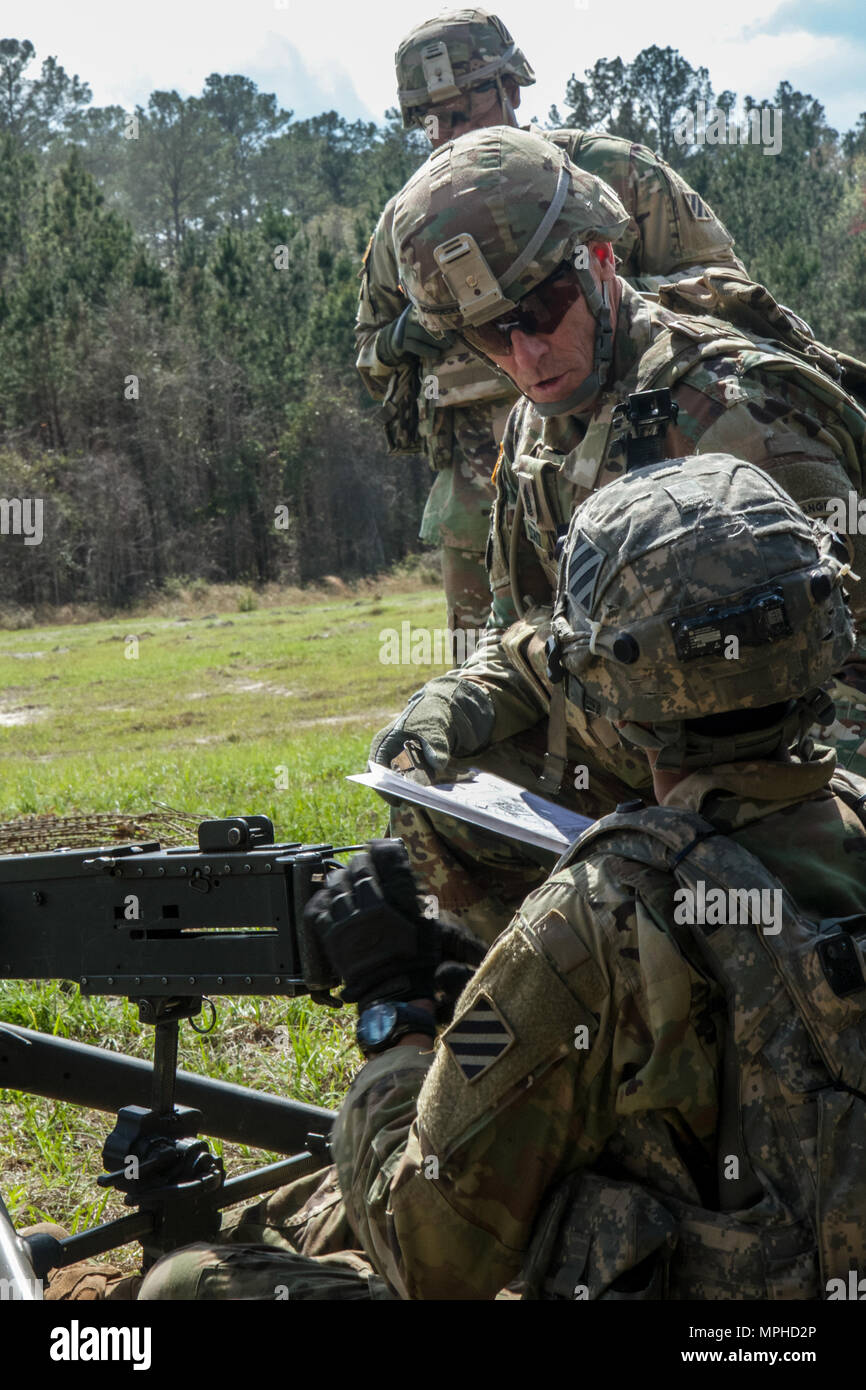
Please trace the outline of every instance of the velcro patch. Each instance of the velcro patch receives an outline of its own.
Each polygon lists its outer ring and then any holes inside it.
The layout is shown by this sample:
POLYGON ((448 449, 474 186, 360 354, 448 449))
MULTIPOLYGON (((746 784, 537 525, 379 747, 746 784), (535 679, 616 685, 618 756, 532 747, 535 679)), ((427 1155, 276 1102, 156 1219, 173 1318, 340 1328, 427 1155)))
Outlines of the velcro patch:
POLYGON ((677 505, 681 512, 705 507, 710 504, 710 498, 704 486, 696 481, 688 480, 668 484, 664 489, 677 505))
POLYGON ((560 969, 567 975, 590 958, 590 953, 562 913, 552 908, 540 921, 533 924, 534 933, 560 969))
POLYGON ((692 192, 684 194, 686 203, 693 217, 697 220, 711 220, 711 214, 701 198, 697 193, 692 192))
POLYGON ((515 1044, 515 1036, 487 993, 480 993, 473 1002, 468 1012, 458 1017, 442 1035, 442 1041, 468 1081, 475 1081, 515 1044))

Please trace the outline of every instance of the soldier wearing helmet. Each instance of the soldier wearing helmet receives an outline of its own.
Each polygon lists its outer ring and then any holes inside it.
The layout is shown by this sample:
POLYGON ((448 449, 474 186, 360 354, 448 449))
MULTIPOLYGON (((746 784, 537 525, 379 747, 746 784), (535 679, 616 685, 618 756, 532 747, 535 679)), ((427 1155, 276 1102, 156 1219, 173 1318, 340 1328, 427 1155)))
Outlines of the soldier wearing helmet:
POLYGON ((363 1251, 306 1259, 291 1238, 246 1250, 199 1246, 162 1260, 145 1279, 142 1298, 201 1297, 318 1298, 491 1299, 516 1279, 524 1297, 548 1299, 799 1300, 844 1297, 848 1273, 866 1260, 866 1108, 864 1104, 866 780, 834 774, 834 753, 813 745, 806 729, 825 700, 821 686, 854 649, 854 630, 845 587, 851 576, 836 537, 806 517, 768 473, 727 454, 706 454, 642 466, 587 497, 573 516, 562 554, 551 645, 568 699, 602 712, 653 767, 657 807, 634 802, 590 828, 525 902, 471 977, 433 1050, 434 969, 441 929, 414 909, 394 844, 381 841, 334 876, 308 907, 309 921, 359 1007, 358 1035, 368 1060, 343 1103, 332 1146, 350 1227, 363 1251))
MULTIPOLYGON (((712 318, 672 312, 636 293, 616 272, 611 246, 627 216, 610 188, 572 164, 565 152, 532 134, 500 127, 468 134, 440 149, 411 179, 395 202, 393 246, 420 325, 433 335, 454 331, 525 394, 509 417, 499 461, 488 558, 494 610, 484 641, 461 669, 428 682, 394 723, 375 737, 372 757, 417 779, 440 780, 469 767, 482 767, 595 816, 649 787, 645 760, 620 744, 606 718, 555 698, 546 657, 559 550, 574 508, 593 491, 652 459, 730 450, 766 469, 811 516, 828 516, 831 499, 862 492, 866 412, 808 356, 712 318)), ((477 829, 403 803, 392 812, 392 833, 404 839, 425 889, 489 941, 502 929, 522 897, 544 877, 537 859, 477 829)), ((866 685, 862 653, 836 674, 832 693, 843 703, 866 685)), ((866 562, 866 537, 839 537, 857 574, 866 562)), ((847 748, 848 728, 839 718, 829 731, 831 741, 847 748)))
MULTIPOLYGON (((384 400, 386 430, 393 452, 424 451, 436 475, 422 521, 421 538, 441 547, 449 628, 482 627, 489 609, 490 597, 484 560, 493 490, 491 475, 507 415, 516 397, 513 385, 449 336, 434 338, 420 325, 402 289, 392 246, 393 198, 383 212, 365 257, 356 331, 359 370, 372 396, 384 400)), ((464 133, 500 124, 516 128, 521 89, 535 82, 534 71, 500 19, 484 10, 469 9, 438 16, 413 29, 396 50, 397 85, 405 127, 422 127, 435 148, 464 133)), ((600 133, 564 129, 543 133, 584 168, 614 187, 628 215, 614 242, 624 273, 638 289, 655 290, 660 278, 681 279, 713 264, 744 273, 728 233, 702 199, 661 159, 642 146, 600 133)))

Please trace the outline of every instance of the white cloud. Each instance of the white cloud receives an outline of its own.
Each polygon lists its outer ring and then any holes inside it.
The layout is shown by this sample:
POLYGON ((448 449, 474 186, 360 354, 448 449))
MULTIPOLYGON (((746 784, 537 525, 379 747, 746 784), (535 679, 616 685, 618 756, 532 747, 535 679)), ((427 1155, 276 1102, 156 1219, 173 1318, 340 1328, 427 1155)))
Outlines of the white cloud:
MULTIPOLYGON (((101 0, 3 0, 2 35, 32 38, 40 58, 50 54, 91 84, 96 104, 143 102, 152 88, 176 88, 183 94, 198 93, 210 71, 248 74, 302 117, 333 106, 347 116, 381 120, 386 108, 395 104, 394 48, 409 28, 457 3, 437 6, 432 0, 327 0, 317 5, 301 0, 179 0, 142 0, 140 4, 101 0)), ((727 0, 724 6, 695 5, 688 0, 624 0, 615 6, 606 0, 564 0, 533 0, 532 5, 487 0, 487 7, 499 13, 537 71, 538 85, 524 93, 523 114, 544 121, 551 102, 561 105, 567 80, 574 71, 579 76, 599 58, 620 55, 626 62, 651 43, 677 48, 691 64, 708 66, 716 91, 727 87, 758 98, 771 95, 782 78, 811 93, 826 106, 832 123, 845 130, 863 107, 863 52, 854 39, 819 35, 800 28, 773 34, 766 32, 784 5, 772 3, 763 10, 757 33, 754 0, 727 0)))

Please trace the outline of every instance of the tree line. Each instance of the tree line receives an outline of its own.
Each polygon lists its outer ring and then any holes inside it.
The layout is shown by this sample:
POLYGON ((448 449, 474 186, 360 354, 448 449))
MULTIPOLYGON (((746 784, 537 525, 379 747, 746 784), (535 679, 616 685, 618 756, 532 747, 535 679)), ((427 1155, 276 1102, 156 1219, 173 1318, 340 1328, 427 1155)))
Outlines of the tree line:
MULTIPOLYGON (((89 87, 48 57, 33 77, 34 50, 27 40, 0 40, 0 490, 4 497, 44 498, 42 543, 0 535, 3 600, 26 606, 88 600, 118 607, 177 578, 305 583, 335 571, 347 577, 372 573, 412 551, 429 476, 423 458, 388 458, 377 416, 354 371, 353 327, 361 256, 382 206, 427 155, 423 134, 403 131, 396 110, 380 126, 330 113, 300 121, 244 76, 211 74, 197 98, 159 91, 133 111, 93 107, 89 87)), ((783 148, 771 159, 757 146, 694 146, 677 141, 677 121, 699 101, 733 111, 734 93, 713 94, 706 68, 693 68, 674 50, 652 48, 628 65, 604 59, 567 85, 564 114, 552 107, 548 123, 599 127, 658 148, 720 212, 750 270, 829 342, 866 357, 866 116, 842 137, 828 126, 821 104, 783 83, 767 105, 783 110, 783 148)))

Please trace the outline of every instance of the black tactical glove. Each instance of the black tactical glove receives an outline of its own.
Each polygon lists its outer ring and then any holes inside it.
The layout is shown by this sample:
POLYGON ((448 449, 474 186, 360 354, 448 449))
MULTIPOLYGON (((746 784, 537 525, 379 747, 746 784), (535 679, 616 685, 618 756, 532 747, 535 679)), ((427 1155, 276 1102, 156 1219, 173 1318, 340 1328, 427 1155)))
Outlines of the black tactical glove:
POLYGON ((442 962, 437 968, 434 979, 434 1017, 437 1024, 444 1027, 452 1021, 457 1000, 471 979, 486 953, 487 947, 484 943, 460 923, 446 916, 440 922, 442 962))
POLYGON ((354 856, 346 868, 330 872, 326 886, 311 898, 305 909, 305 925, 315 932, 329 961, 345 983, 341 997, 347 1002, 357 1002, 360 1010, 379 1000, 437 999, 436 974, 444 959, 478 965, 487 948, 463 928, 425 917, 420 910, 417 889, 405 848, 399 840, 370 841, 368 851, 354 856))
POLYGON ((441 356, 451 348, 455 341, 455 335, 449 332, 441 338, 435 338, 418 323, 413 304, 409 304, 395 321, 381 330, 376 341, 376 355, 385 366, 395 367, 406 361, 409 356, 433 358, 441 356))

